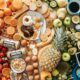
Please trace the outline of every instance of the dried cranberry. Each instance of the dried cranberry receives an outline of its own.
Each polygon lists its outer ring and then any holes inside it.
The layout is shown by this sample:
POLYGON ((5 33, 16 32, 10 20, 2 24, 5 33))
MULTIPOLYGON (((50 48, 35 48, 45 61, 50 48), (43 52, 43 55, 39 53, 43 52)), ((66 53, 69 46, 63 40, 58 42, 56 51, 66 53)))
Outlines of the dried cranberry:
POLYGON ((5 63, 8 61, 7 57, 3 58, 2 57, 2 62, 5 63))
POLYGON ((2 68, 3 68, 2 64, 0 64, 0 74, 2 72, 2 68))
POLYGON ((9 63, 6 63, 2 65, 6 68, 10 68, 10 67, 9 63))
POLYGON ((0 44, 0 50, 2 50, 2 46, 0 44))
POLYGON ((5 47, 3 47, 2 50, 3 53, 5 53, 9 50, 5 47))
POLYGON ((0 34, 1 36, 2 32, 0 29, 0 34))
POLYGON ((0 57, 2 58, 6 55, 4 53, 0 52, 0 57))
POLYGON ((0 64, 4 63, 3 62, 2 58, 0 58, 0 64))

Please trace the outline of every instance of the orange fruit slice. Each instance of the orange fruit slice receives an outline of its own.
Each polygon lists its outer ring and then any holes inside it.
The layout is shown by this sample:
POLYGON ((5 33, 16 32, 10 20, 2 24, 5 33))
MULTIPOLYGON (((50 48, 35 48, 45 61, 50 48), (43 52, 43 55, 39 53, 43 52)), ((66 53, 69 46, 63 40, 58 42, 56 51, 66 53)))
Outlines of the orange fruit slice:
POLYGON ((2 79, 0 80, 7 80, 6 77, 2 77, 2 79))
POLYGON ((10 21, 10 25, 13 26, 17 26, 17 19, 13 19, 10 21))
POLYGON ((38 31, 40 28, 40 23, 35 23, 34 26, 38 31))
POLYGON ((50 36, 51 32, 51 30, 52 29, 48 28, 46 30, 46 35, 49 36, 50 36))
POLYGON ((11 16, 6 16, 4 17, 4 21, 6 24, 10 24, 10 22, 12 18, 11 16))
MULTIPOLYGON (((3 68, 2 71, 3 76, 7 77, 8 79, 10 76, 10 68, 3 68)), ((3 80, 4 80, 4 79, 3 78, 3 80)))
POLYGON ((0 0, 0 9, 4 9, 8 6, 7 5, 5 0, 0 0))
POLYGON ((40 38, 42 42, 46 42, 48 39, 47 35, 43 34, 42 35, 41 33, 40 38))
POLYGON ((38 34, 36 31, 35 31, 33 35, 33 38, 36 39, 38 34))
POLYGON ((0 13, 0 17, 1 19, 4 15, 4 11, 1 10, 0 13))
POLYGON ((41 20, 41 18, 37 17, 35 19, 36 22, 40 22, 41 20))

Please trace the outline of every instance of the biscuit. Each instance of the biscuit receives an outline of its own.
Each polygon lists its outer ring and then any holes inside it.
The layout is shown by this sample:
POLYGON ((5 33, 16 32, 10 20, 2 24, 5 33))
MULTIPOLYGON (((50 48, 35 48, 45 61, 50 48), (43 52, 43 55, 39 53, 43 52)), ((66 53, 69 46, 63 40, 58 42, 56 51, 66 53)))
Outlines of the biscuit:
POLYGON ((13 39, 18 41, 21 40, 21 35, 20 37, 19 33, 16 33, 13 35, 13 39))
POLYGON ((13 35, 16 31, 14 27, 7 27, 6 32, 8 35, 13 35))

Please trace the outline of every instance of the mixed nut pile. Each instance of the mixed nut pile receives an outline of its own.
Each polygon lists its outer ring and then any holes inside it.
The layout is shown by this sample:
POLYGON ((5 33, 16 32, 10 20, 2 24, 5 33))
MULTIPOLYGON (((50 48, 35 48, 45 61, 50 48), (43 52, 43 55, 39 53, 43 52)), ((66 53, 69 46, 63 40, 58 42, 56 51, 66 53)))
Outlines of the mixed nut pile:
POLYGON ((80 12, 78 8, 79 7, 78 0, 74 1, 76 0, 67 1, 69 0, 0 0, 0 80, 80 80, 80 67, 79 69, 80 63, 80 18, 79 14, 80 12))

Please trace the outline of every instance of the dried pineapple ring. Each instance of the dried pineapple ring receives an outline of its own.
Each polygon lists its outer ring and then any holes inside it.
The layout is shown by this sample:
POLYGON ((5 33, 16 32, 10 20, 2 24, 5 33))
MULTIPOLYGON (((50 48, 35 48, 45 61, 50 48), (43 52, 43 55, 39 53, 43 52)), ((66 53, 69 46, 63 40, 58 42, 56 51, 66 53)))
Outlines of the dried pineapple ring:
POLYGON ((4 21, 6 24, 10 24, 10 22, 12 18, 11 16, 6 16, 4 17, 4 21))

